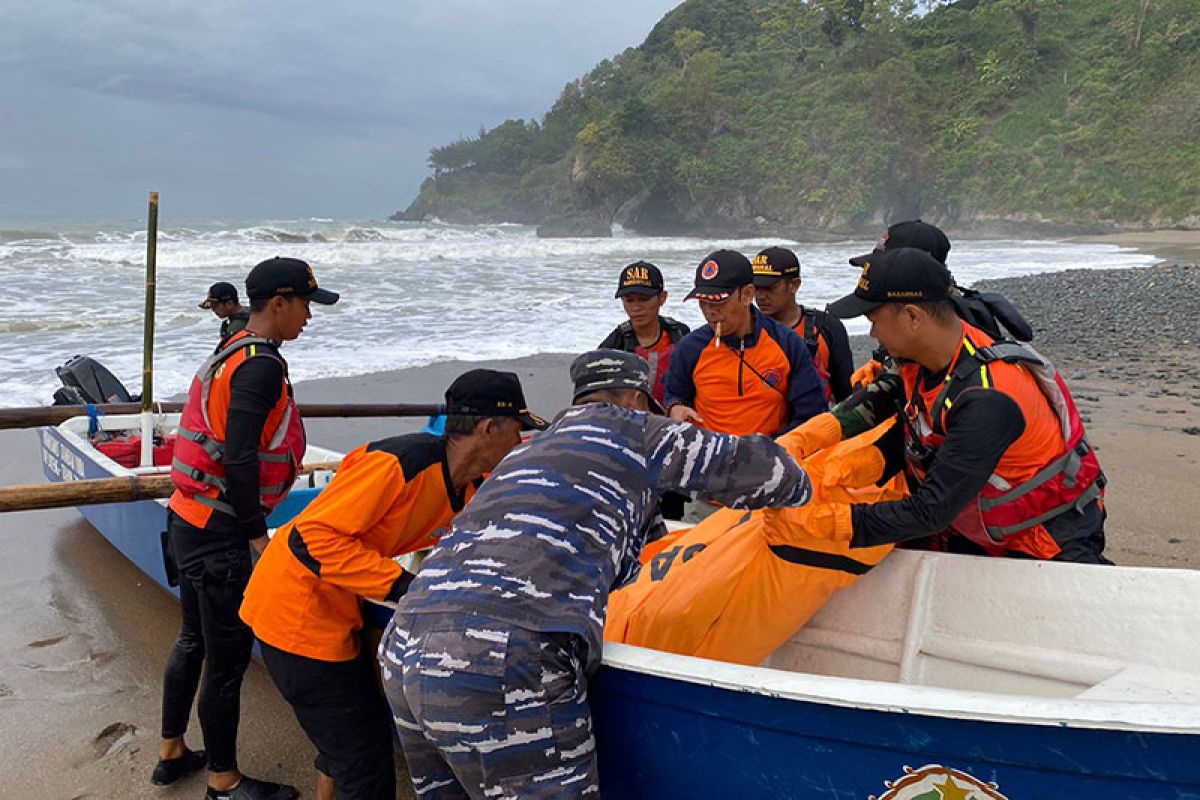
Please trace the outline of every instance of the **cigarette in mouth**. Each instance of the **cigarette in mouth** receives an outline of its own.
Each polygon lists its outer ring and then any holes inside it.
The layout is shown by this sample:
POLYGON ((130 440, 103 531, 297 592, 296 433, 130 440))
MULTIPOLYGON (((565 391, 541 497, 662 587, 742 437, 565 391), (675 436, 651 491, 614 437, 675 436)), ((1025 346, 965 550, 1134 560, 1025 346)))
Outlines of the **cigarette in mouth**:
POLYGON ((721 340, 722 322, 718 322, 715 329, 714 350, 720 347, 721 340))

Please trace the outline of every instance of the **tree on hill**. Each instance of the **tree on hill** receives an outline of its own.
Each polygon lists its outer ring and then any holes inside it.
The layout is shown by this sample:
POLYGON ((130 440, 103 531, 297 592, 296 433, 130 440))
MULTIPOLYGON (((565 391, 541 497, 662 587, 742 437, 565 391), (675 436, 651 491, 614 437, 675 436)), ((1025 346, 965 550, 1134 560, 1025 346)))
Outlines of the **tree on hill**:
POLYGON ((538 123, 511 119, 476 136, 433 149, 429 161, 434 175, 413 208, 450 218, 454 209, 486 203, 488 212, 535 218, 553 210, 549 199, 632 224, 651 217, 668 227, 744 227, 757 218, 795 227, 868 227, 901 213, 943 220, 998 219, 1106 223, 1200 224, 1200 18, 1193 0, 971 0, 919 3, 910 0, 688 0, 659 20, 642 44, 613 57, 566 86, 554 105, 538 123))

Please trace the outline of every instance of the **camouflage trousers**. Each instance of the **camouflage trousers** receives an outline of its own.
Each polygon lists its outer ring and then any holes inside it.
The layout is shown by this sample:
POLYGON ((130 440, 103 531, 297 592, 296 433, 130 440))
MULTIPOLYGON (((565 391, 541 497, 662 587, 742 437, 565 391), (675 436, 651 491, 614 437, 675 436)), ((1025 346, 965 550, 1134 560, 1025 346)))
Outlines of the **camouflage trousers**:
POLYGON ((417 796, 423 800, 468 799, 476 800, 548 800, 555 798, 599 797, 595 749, 578 636, 535 632, 477 615, 398 614, 385 633, 379 652, 383 681, 417 796))

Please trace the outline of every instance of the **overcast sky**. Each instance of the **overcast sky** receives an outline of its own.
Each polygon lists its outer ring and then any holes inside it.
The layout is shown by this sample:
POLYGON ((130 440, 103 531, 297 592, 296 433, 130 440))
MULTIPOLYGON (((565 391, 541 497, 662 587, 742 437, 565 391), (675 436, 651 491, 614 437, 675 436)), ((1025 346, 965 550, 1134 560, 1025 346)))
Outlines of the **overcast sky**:
POLYGON ((540 118, 566 84, 600 61, 642 41, 652 25, 679 0, 354 0, 340 5, 324 0, 44 0, 22 3, 0 2, 0 215, 124 216, 143 213, 146 191, 158 190, 173 217, 380 217, 408 204, 428 171, 425 163, 429 148, 510 118, 540 118))

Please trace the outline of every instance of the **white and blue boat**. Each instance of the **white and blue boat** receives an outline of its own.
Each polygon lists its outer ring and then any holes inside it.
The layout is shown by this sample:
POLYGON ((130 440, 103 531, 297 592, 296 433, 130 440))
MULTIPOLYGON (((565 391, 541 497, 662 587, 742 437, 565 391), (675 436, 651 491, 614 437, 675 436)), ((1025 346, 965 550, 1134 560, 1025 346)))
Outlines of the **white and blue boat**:
MULTIPOLYGON (((1200 800, 1200 571, 1076 565, 898 551, 831 602, 759 667, 748 667, 611 644, 590 689, 605 797, 620 800, 695 798, 826 798, 830 800, 965 800, 1088 798, 1092 800, 1200 800)), ((80 508, 96 529, 147 575, 166 587, 160 543, 165 521, 165 500, 80 508)), ((40 431, 46 476, 55 481, 145 473, 119 465, 90 446, 86 416, 40 431)), ((320 488, 297 488, 272 518, 276 524, 298 511, 320 488)), ((140 419, 134 415, 99 419, 105 431, 137 431, 140 419)), ((368 603, 368 622, 380 626, 392 613, 384 604, 368 603)), ((312 447, 308 461, 334 461, 340 454, 312 447)), ((178 420, 166 415, 158 424, 169 430, 178 420)))

